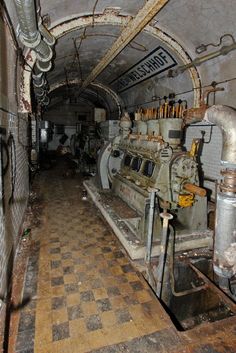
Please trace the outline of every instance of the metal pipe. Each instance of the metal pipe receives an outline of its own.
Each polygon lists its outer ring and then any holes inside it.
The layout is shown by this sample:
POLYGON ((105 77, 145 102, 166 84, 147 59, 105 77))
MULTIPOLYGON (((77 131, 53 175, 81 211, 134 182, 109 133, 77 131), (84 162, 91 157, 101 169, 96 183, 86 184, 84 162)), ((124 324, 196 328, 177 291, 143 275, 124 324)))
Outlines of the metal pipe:
POLYGON ((45 42, 42 38, 41 34, 38 29, 37 23, 37 19, 35 5, 35 0, 14 0, 16 11, 18 16, 19 26, 19 37, 23 45, 34 50, 36 52, 37 60, 36 64, 39 70, 45 72, 49 71, 52 65, 50 61, 51 61, 53 54, 51 47, 53 44, 53 36, 51 36, 40 22, 42 20, 39 21, 41 29, 43 32, 43 37, 45 38, 45 42), (48 41, 51 44, 47 44, 48 41))
POLYGON ((34 87, 39 88, 43 87, 46 83, 46 81, 44 77, 44 73, 42 72, 38 73, 40 74, 34 74, 32 75, 33 81, 33 83, 34 87))
POLYGON ((35 8, 35 4, 34 0, 14 0, 16 10, 18 18, 19 24, 19 36, 22 43, 26 46, 30 48, 33 48, 38 45, 41 39, 40 33, 37 30, 36 12, 35 8))
POLYGON ((214 246, 214 255, 213 264, 214 272, 220 277, 226 278, 230 279, 236 272, 236 111, 230 107, 219 105, 215 105, 207 109, 204 118, 205 121, 216 124, 221 129, 223 140, 223 144, 221 156, 221 164, 225 167, 221 172, 223 179, 219 185, 216 199, 217 203, 216 210, 215 233, 214 246))
POLYGON ((40 32, 43 37, 45 42, 51 47, 53 47, 55 44, 56 40, 55 38, 43 24, 42 22, 42 18, 40 16, 38 22, 38 27, 40 32))
POLYGON ((160 213, 160 217, 163 218, 162 237, 161 244, 160 248, 161 248, 160 252, 159 261, 157 269, 157 280, 156 293, 159 298, 161 298, 161 296, 163 280, 164 269, 166 257, 168 229, 169 220, 173 219, 173 215, 164 211, 165 212, 160 213))
POLYGON ((221 105, 214 105, 207 109, 203 120, 217 125, 220 129, 222 133, 223 137, 223 145, 221 157, 221 164, 234 164, 236 168, 236 112, 233 108, 221 105))
POLYGON ((234 42, 233 44, 225 46, 218 50, 200 57, 198 57, 191 61, 191 63, 184 65, 180 66, 176 69, 171 71, 171 77, 175 77, 189 69, 193 67, 199 66, 204 63, 217 57, 222 55, 226 55, 230 52, 236 49, 236 43, 234 42))
POLYGON ((154 189, 151 190, 150 202, 149 215, 148 228, 147 239, 146 258, 146 262, 149 263, 150 263, 151 259, 152 241, 153 237, 153 226, 154 216, 155 202, 155 198, 156 190, 154 189))

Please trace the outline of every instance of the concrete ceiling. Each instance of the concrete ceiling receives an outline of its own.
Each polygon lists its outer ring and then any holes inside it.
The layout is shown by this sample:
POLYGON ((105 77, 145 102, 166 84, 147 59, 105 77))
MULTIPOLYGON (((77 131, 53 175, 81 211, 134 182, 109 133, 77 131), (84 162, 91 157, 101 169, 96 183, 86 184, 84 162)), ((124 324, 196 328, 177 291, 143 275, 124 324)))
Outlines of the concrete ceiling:
MULTIPOLYGON (((94 20, 90 25, 70 30, 65 35, 59 34, 55 48, 56 53, 53 70, 47 74, 49 84, 54 85, 62 81, 77 79, 84 80, 98 63, 120 34, 123 28, 124 21, 128 20, 130 16, 134 17, 145 4, 147 0, 53 0, 40 0, 41 16, 47 19, 49 28, 53 30, 64 23, 69 23, 70 19, 86 18, 94 16, 94 20), (123 20, 119 23, 109 21, 109 14, 115 14, 123 20), (97 23, 96 19, 107 13, 108 23, 97 23), (79 60, 76 56, 75 43, 79 56, 79 60)), ((224 1, 220 0, 170 0, 150 23, 152 27, 160 29, 178 42, 191 58, 196 58, 195 48, 203 43, 218 43, 221 35, 227 33, 236 34, 235 20, 236 16, 236 5, 235 0, 224 1)), ((107 67, 95 80, 107 86, 115 79, 154 49, 160 45, 168 50, 175 58, 178 64, 183 64, 181 57, 166 43, 159 38, 143 30, 107 67)), ((5 1, 15 27, 17 22, 12 2, 5 1)), ((224 43, 228 44, 230 40, 226 38, 224 43)))

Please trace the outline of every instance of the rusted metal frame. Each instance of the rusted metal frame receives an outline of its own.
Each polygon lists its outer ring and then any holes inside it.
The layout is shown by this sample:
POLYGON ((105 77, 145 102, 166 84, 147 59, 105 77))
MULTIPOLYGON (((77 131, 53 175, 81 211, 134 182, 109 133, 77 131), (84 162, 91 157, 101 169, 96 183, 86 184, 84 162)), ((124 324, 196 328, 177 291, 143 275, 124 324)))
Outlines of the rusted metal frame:
POLYGON ((134 18, 129 21, 127 25, 112 46, 98 64, 92 71, 83 83, 81 88, 78 93, 79 94, 93 81, 96 79, 96 78, 111 62, 137 35, 152 19, 166 4, 170 0, 149 0, 141 9, 134 18))

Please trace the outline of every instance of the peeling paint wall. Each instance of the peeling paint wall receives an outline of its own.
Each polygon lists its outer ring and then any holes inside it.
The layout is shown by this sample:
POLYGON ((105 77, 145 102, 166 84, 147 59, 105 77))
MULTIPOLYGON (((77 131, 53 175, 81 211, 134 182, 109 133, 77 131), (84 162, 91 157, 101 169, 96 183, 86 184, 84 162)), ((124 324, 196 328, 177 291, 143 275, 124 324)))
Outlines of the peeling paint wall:
POLYGON ((17 86, 16 84, 18 67, 15 44, 12 38, 1 7, 0 8, 0 127, 6 129, 6 134, 1 135, 2 139, 6 144, 1 143, 0 160, 1 169, 0 180, 0 196, 1 200, 0 207, 0 299, 6 294, 7 276, 7 272, 10 268, 10 256, 14 255, 17 245, 28 198, 29 187, 28 186, 28 170, 27 147, 27 117, 17 114, 17 86), (8 166, 3 174, 3 166, 6 166, 7 158, 6 147, 9 153, 8 166), (11 192, 14 187, 14 193, 11 192), (11 134, 12 138, 8 138, 11 134))

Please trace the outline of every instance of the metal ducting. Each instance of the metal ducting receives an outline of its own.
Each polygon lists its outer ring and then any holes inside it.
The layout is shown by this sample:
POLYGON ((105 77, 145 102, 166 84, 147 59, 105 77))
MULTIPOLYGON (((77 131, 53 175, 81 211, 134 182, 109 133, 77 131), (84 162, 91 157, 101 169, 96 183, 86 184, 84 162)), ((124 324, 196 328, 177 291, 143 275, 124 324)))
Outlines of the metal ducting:
MULTIPOLYGON (((42 88, 47 85, 47 81, 42 73, 47 72, 52 68, 51 60, 53 56, 53 52, 52 48, 55 43, 55 39, 50 33, 44 26, 41 18, 37 21, 37 17, 35 5, 35 0, 14 0, 16 11, 18 16, 19 26, 19 37, 22 44, 36 52, 36 70, 38 71, 33 77, 33 83, 34 87, 38 88, 42 88)), ((36 97, 41 97, 42 91, 36 93, 36 97)), ((44 88, 44 95, 46 91, 44 88)))
POLYGON ((204 120, 217 125, 221 130, 223 138, 223 144, 221 158, 221 164, 225 167, 221 172, 223 179, 218 186, 217 197, 216 218, 215 231, 214 254, 214 271, 220 278, 227 278, 229 279, 236 274, 236 259, 235 255, 236 241, 236 111, 232 108, 220 105, 216 105, 207 109, 205 115, 204 120))

